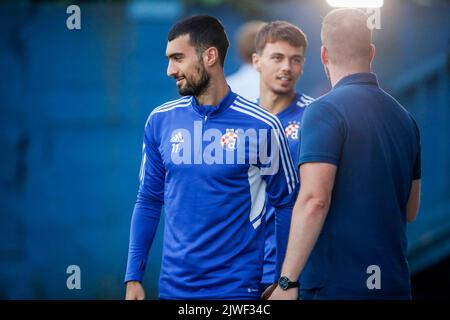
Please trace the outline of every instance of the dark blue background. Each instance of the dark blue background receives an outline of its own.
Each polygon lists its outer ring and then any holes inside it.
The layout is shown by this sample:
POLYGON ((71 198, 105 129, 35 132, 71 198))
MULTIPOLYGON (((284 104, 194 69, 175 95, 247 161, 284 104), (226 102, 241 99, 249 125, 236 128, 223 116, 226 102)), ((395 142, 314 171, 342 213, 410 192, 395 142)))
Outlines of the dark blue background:
MULTIPOLYGON (((19 4, 0 4, 0 289, 0 299, 73 299, 122 298, 124 293, 123 278, 126 262, 130 218, 137 191, 143 129, 148 113, 159 104, 178 97, 174 81, 166 76, 165 46, 167 33, 173 23, 180 18, 194 13, 208 13, 221 18, 232 42, 225 68, 226 74, 234 72, 239 65, 235 43, 235 31, 246 18, 231 7, 183 7, 179 1, 149 1, 147 15, 138 1, 95 4, 81 3, 81 30, 67 30, 66 25, 66 4, 48 2, 37 4, 25 0, 19 4), (68 290, 66 286, 66 267, 73 264, 81 267, 81 290, 68 290)), ((410 1, 386 1, 381 13, 382 29, 375 32, 377 55, 374 65, 382 86, 402 102, 416 117, 422 134, 423 174, 422 205, 418 220, 409 227, 410 243, 409 251, 411 271, 416 274, 450 255, 450 150, 449 63, 450 33, 447 22, 450 6, 446 1, 432 1, 428 7, 410 1)), ((330 89, 319 60, 321 19, 330 9, 324 1, 306 1, 283 1, 277 4, 265 5, 262 18, 267 20, 284 19, 299 25, 308 35, 310 46, 308 50, 305 71, 299 83, 299 90, 316 97, 330 89)), ((162 228, 160 228, 151 252, 145 283, 150 298, 155 297, 160 261, 162 228)))

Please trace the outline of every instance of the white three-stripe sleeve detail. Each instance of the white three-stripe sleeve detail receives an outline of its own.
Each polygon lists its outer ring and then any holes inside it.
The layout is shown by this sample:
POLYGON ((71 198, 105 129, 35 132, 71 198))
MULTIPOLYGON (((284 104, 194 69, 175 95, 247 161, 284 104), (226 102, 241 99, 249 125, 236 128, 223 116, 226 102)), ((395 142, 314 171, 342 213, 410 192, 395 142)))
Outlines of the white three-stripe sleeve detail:
MULTIPOLYGON (((233 105, 229 107, 234 110, 251 116, 264 122, 270 126, 276 133, 276 130, 270 122, 263 118, 247 110, 241 108, 233 105)), ((288 171, 285 169, 286 165, 285 160, 283 154, 280 149, 279 155, 280 154, 281 155, 283 170, 285 174, 286 181, 288 186, 289 192, 290 194, 292 191, 293 187, 291 184, 291 180, 288 175, 288 171)), ((278 143, 282 143, 279 140, 278 143)), ((281 150, 281 145, 280 148, 281 150)), ((293 185, 293 180, 292 183, 293 185)))

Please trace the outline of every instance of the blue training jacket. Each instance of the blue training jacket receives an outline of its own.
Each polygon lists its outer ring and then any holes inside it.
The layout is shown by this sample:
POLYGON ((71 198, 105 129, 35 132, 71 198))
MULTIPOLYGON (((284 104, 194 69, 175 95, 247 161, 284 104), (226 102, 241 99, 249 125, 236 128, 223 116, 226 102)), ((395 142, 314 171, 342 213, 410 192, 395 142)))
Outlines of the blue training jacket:
MULTIPOLYGON (((159 298, 164 299, 258 299, 260 295, 259 284, 262 276, 264 255, 264 237, 266 200, 276 209, 277 246, 285 253, 292 209, 298 189, 298 180, 282 125, 278 119, 258 105, 230 91, 217 106, 200 106, 191 95, 164 104, 152 111, 145 125, 145 129, 139 191, 132 218, 127 268, 125 281, 142 281, 146 265, 148 253, 158 225, 162 206, 164 206, 165 222, 162 263, 159 285, 159 298)), ((278 255, 278 270, 284 258, 283 254, 278 255)))

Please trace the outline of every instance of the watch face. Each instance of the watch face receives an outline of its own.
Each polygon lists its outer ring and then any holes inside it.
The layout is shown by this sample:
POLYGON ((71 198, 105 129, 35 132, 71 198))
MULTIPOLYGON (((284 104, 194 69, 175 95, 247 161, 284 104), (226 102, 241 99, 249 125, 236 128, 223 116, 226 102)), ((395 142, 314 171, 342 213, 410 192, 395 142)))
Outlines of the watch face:
POLYGON ((281 289, 286 290, 288 288, 289 280, 287 277, 283 276, 282 278, 281 276, 278 283, 281 289))

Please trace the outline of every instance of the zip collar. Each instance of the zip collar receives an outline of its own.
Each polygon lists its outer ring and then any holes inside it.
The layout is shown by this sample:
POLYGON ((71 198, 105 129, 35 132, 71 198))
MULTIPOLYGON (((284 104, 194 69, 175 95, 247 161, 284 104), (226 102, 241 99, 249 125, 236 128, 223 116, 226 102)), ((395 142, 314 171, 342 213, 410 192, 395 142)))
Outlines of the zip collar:
POLYGON ((277 114, 276 115, 278 118, 283 117, 291 112, 296 109, 299 108, 297 104, 299 101, 302 94, 296 93, 295 96, 289 105, 283 110, 277 114))
POLYGON ((227 95, 216 105, 199 105, 195 97, 192 97, 192 107, 196 113, 197 113, 203 117, 208 117, 208 118, 217 116, 218 115, 227 109, 233 103, 236 98, 237 94, 231 91, 230 87, 228 87, 229 89, 227 95))
MULTIPOLYGON (((295 109, 298 108, 297 104, 299 101, 302 94, 296 92, 294 97, 293 99, 287 107, 277 114, 275 115, 278 117, 282 117, 290 112, 295 109)), ((256 100, 256 102, 259 106, 260 102, 260 100, 259 96, 256 100)))

